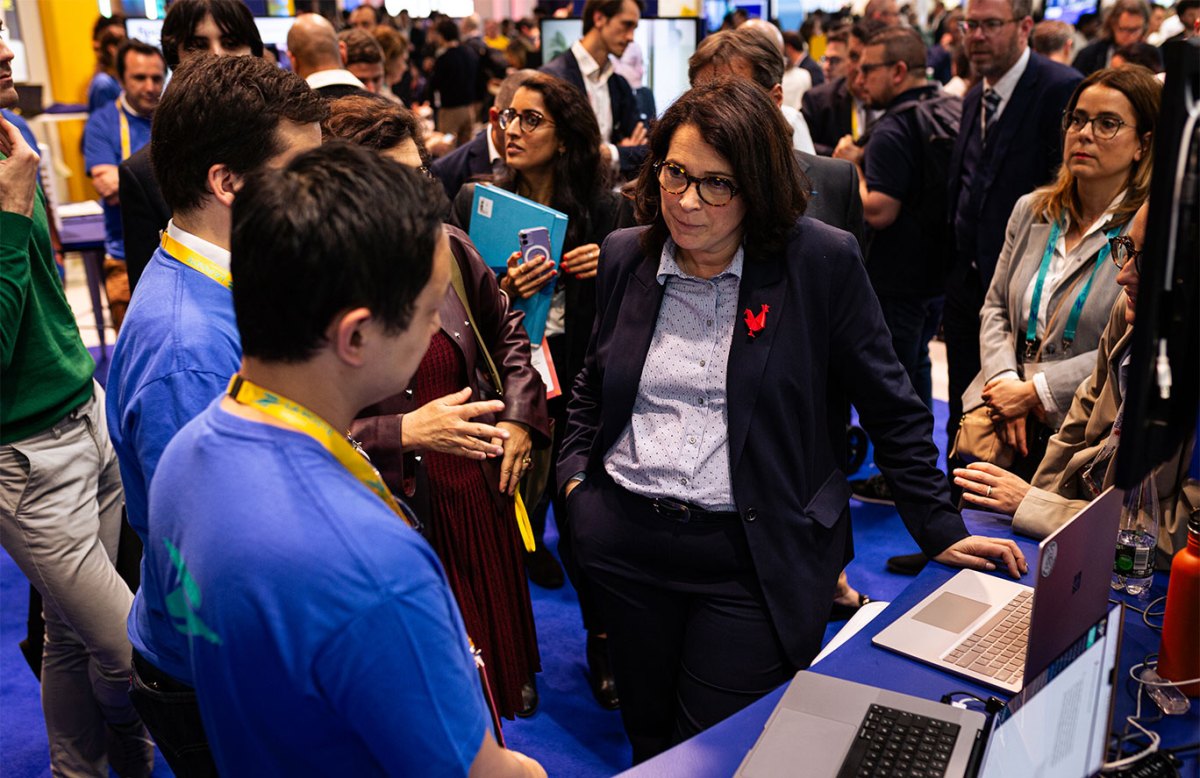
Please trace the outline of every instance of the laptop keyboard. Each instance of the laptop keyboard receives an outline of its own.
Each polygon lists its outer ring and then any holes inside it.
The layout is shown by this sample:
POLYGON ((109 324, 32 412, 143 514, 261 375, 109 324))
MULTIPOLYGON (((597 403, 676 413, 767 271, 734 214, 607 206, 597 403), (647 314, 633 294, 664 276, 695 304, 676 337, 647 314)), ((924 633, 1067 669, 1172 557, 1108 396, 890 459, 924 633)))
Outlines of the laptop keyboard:
POLYGON ((915 778, 936 778, 944 775, 960 729, 957 724, 879 705, 872 704, 863 719, 854 742, 838 774, 838 778, 903 776, 915 778))
POLYGON ((946 655, 945 660, 953 664, 1007 683, 1019 683, 1023 676, 1032 601, 1032 591, 1022 591, 991 619, 960 643, 946 655))

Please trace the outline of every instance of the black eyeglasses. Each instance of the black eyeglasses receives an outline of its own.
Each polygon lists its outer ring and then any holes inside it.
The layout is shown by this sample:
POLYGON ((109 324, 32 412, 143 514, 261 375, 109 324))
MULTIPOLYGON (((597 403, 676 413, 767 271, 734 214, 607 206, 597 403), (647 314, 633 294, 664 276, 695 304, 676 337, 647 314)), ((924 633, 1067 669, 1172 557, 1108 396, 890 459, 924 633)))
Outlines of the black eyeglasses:
POLYGON ((728 179, 717 176, 703 178, 692 176, 681 166, 660 160, 654 167, 661 189, 672 195, 683 195, 692 183, 696 184, 699 197, 705 204, 716 207, 726 206, 738 192, 738 187, 728 179))
POLYGON ((961 31, 965 34, 971 34, 976 32, 982 28, 985 34, 990 35, 995 33, 1001 28, 1009 24, 1016 23, 1021 20, 1015 19, 994 19, 964 20, 959 23, 961 31))
POLYGON ((1112 260, 1119 269, 1123 269, 1129 261, 1133 261, 1135 269, 1140 275, 1143 252, 1135 248, 1132 238, 1126 235, 1112 237, 1109 242, 1112 260))
POLYGON ((891 67, 897 63, 894 61, 884 61, 886 62, 874 63, 860 63, 858 67, 860 73, 865 77, 869 76, 873 70, 883 67, 891 67))
POLYGON ((529 109, 519 112, 512 108, 507 108, 499 114, 498 123, 501 130, 507 130, 510 124, 518 119, 521 130, 528 133, 533 133, 539 126, 554 126, 553 122, 547 120, 545 116, 539 112, 529 109))
POLYGON ((1061 126, 1064 132, 1081 132, 1089 123, 1092 125, 1094 137, 1104 140, 1110 140, 1116 136, 1124 126, 1129 126, 1125 121, 1118 117, 1110 114, 1101 114, 1092 118, 1080 111, 1064 113, 1061 126))

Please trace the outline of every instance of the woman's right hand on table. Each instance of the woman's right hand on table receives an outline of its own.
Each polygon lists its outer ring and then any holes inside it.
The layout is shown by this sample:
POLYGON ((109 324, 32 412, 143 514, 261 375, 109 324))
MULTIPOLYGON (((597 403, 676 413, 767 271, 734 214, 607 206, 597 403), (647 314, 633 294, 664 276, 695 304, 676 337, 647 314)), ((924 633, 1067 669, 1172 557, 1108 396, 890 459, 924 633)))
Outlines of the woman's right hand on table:
POLYGON ((508 440, 509 432, 497 426, 470 422, 469 420, 486 413, 498 413, 504 409, 504 403, 499 400, 468 402, 473 391, 468 387, 453 394, 436 399, 403 416, 401 422, 401 442, 404 450, 434 451, 479 460, 504 455, 503 446, 491 443, 493 439, 508 440))
POLYGON ((541 258, 521 263, 521 252, 514 252, 507 261, 508 271, 501 284, 501 288, 509 294, 522 298, 529 298, 538 292, 557 275, 554 262, 548 258, 541 258))

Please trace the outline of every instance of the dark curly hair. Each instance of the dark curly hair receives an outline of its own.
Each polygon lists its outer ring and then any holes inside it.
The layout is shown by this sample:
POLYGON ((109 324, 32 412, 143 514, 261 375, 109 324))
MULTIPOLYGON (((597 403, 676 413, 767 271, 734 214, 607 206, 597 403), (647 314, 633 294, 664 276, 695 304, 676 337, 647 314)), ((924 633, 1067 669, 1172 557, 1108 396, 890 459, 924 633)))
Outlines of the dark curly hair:
MULTIPOLYGON (((522 83, 520 88, 536 92, 542 97, 548 118, 555 123, 554 129, 557 141, 566 149, 553 162, 554 190, 549 206, 569 216, 569 222, 564 244, 567 249, 583 244, 591 231, 590 205, 609 183, 607 170, 600 159, 599 146, 601 141, 599 128, 591 107, 583 93, 564 81, 546 74, 538 73, 522 83)), ((508 191, 517 191, 521 178, 519 171, 510 169, 495 182, 508 191)))
POLYGON ((386 98, 375 95, 349 95, 328 102, 330 114, 321 124, 323 139, 339 138, 382 152, 393 148, 410 138, 414 141, 425 166, 431 162, 426 148, 419 119, 411 110, 386 98))
POLYGON ((649 226, 640 239, 647 256, 658 258, 669 235, 661 210, 661 192, 654 165, 667 158, 672 138, 682 126, 691 125, 698 129, 702 138, 728 162, 737 179, 738 195, 745 203, 744 238, 746 258, 751 261, 771 256, 783 250, 796 220, 806 211, 808 196, 792 146, 792 134, 778 108, 762 88, 745 79, 720 78, 695 87, 676 100, 653 129, 650 139, 650 154, 632 188, 638 222, 649 226))

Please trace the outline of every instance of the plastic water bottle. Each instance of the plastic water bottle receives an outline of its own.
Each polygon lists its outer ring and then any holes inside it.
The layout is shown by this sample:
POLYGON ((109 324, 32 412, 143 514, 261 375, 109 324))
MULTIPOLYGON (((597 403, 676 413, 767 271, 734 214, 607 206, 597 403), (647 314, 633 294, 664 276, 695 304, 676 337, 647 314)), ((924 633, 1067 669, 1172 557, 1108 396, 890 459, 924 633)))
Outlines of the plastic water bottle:
POLYGON ((1153 577, 1160 514, 1156 487, 1152 473, 1127 494, 1123 505, 1120 527, 1118 534, 1111 587, 1144 600, 1148 599, 1153 577))

